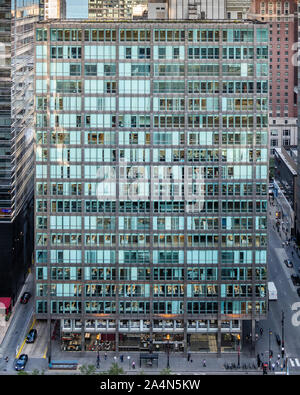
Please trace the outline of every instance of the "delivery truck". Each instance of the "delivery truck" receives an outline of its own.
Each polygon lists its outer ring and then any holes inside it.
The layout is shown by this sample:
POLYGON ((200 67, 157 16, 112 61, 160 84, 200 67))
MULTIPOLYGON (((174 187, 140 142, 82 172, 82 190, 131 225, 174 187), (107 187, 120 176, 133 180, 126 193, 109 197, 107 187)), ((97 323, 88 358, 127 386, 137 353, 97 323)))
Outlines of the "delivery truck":
POLYGON ((275 285, 274 282, 268 282, 268 294, 269 300, 277 300, 277 290, 275 285))

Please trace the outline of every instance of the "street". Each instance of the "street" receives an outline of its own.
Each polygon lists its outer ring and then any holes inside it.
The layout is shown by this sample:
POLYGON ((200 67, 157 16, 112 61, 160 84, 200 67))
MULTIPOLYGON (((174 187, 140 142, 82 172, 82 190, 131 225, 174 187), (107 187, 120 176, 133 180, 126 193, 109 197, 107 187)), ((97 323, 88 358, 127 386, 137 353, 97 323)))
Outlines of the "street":
POLYGON ((276 229, 275 220, 276 206, 270 206, 271 216, 269 226, 269 238, 268 281, 273 281, 277 289, 278 297, 278 301, 270 301, 269 307, 268 318, 258 323, 257 328, 263 328, 263 335, 258 338, 256 349, 256 353, 264 353, 267 357, 269 348, 269 342, 270 340, 270 348, 273 352, 272 362, 276 362, 278 354, 281 354, 281 348, 277 343, 275 337, 275 333, 279 334, 282 342, 282 311, 284 315, 284 336, 285 356, 289 358, 288 366, 291 373, 300 374, 300 339, 299 326, 295 326, 295 322, 291 322, 296 310, 292 310, 292 306, 297 307, 294 303, 299 303, 298 311, 300 307, 300 298, 296 292, 298 287, 293 285, 291 278, 291 274, 299 274, 300 264, 300 260, 294 248, 294 243, 282 247, 282 242, 287 240, 285 233, 281 231, 280 234, 276 229), (285 256, 293 262, 293 268, 288 268, 284 263, 285 256), (269 340, 269 330, 272 332, 269 340))
MULTIPOLYGON (((27 330, 31 323, 33 316, 33 297, 31 297, 27 304, 20 304, 19 298, 16 303, 14 307, 14 312, 10 319, 10 324, 0 347, 0 371, 13 371, 15 358, 21 348, 22 345, 27 334, 27 330), (8 362, 4 359, 8 356, 8 362)), ((21 296, 24 291, 29 291, 33 295, 33 277, 31 273, 27 278, 25 283, 20 293, 21 296)))

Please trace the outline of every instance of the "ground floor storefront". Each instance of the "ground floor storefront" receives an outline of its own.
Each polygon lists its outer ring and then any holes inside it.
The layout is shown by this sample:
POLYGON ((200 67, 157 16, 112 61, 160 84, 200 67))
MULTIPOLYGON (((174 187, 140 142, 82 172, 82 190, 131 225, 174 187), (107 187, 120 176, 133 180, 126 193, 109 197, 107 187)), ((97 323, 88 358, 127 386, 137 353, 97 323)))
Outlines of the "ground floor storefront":
MULTIPOLYGON (((118 351, 122 352, 131 351, 148 351, 150 349, 156 352, 166 352, 168 348, 173 352, 184 352, 185 348, 184 334, 153 334, 151 340, 149 334, 132 333, 128 334, 119 333, 118 338, 118 351)), ((83 339, 81 333, 67 333, 63 332, 61 336, 61 351, 98 351, 105 352, 116 351, 116 334, 106 333, 92 333, 88 332, 83 335, 83 339)), ((193 334, 187 334, 187 349, 192 352, 210 352, 214 353, 218 352, 217 342, 218 340, 218 333, 195 333, 193 334)), ((239 346, 240 333, 221 333, 221 352, 237 351, 239 346)))
POLYGON ((243 344, 242 340, 243 334, 242 325, 242 321, 235 320, 229 321, 223 321, 220 326, 216 320, 202 320, 194 321, 190 320, 186 326, 182 325, 177 322, 166 321, 149 325, 142 320, 133 322, 128 322, 124 327, 124 322, 117 325, 111 320, 90 320, 85 322, 83 326, 80 320, 61 320, 60 325, 60 342, 62 351, 94 351, 123 353, 137 351, 137 352, 154 353, 164 352, 181 353, 198 352, 215 353, 238 352, 242 350, 243 344))

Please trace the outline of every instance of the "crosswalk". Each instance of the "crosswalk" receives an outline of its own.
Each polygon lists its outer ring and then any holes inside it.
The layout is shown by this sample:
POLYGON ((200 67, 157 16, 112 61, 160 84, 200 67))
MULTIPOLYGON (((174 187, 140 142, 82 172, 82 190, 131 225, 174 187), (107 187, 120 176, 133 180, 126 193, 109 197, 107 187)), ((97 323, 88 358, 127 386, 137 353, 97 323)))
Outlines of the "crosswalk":
POLYGON ((289 362, 291 367, 300 367, 300 362, 298 358, 289 358, 288 360, 289 362))

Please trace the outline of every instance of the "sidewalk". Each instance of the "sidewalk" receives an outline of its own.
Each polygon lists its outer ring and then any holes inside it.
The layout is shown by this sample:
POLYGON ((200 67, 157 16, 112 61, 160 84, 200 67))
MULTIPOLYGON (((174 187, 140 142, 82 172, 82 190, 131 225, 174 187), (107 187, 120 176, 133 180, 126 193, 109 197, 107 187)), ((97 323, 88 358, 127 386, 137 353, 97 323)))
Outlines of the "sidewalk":
MULTIPOLYGON (((201 354, 192 354, 189 363, 186 358, 181 354, 178 355, 170 354, 169 359, 169 363, 171 374, 181 373, 182 374, 198 374, 205 373, 207 374, 217 372, 226 374, 226 372, 242 371, 243 369, 226 370, 224 366, 226 364, 234 363, 236 366, 238 362, 238 356, 230 354, 230 355, 220 358, 215 355, 201 354), (204 358, 206 362, 206 367, 203 366, 203 362, 204 358)), ((103 354, 100 353, 100 368, 96 371, 109 371, 113 363, 116 361, 119 367, 121 367, 127 374, 161 374, 162 371, 167 368, 168 359, 166 353, 159 353, 158 360, 158 367, 155 362, 151 368, 144 365, 140 367, 139 354, 133 352, 124 354, 124 362, 120 362, 120 359, 114 359, 115 355, 111 353, 107 355, 107 359, 105 359, 103 354), (135 369, 132 368, 132 362, 135 361, 135 369), (128 361, 128 355, 130 358, 128 361)), ((97 353, 95 351, 94 355, 90 352, 83 356, 75 355, 79 353, 72 353, 72 355, 57 355, 57 359, 62 360, 77 360, 79 367, 82 366, 88 367, 90 365, 96 366, 97 353)), ((241 368, 247 362, 247 366, 251 363, 251 368, 249 371, 260 373, 260 370, 253 368, 253 364, 257 361, 253 358, 251 359, 240 356, 240 364, 241 368)))
MULTIPOLYGON (((190 361, 180 353, 170 353, 169 358, 169 363, 171 374, 212 374, 216 373, 221 374, 262 374, 261 368, 257 368, 257 361, 256 357, 250 357, 247 346, 245 352, 240 352, 240 356, 236 353, 225 353, 219 359, 216 354, 200 353, 190 353, 190 361), (238 365, 238 358, 240 362, 240 369, 225 369, 225 364, 233 364, 238 365), (206 360, 206 366, 203 366, 203 360, 206 360), (247 369, 243 368, 246 363, 247 369)), ((140 367, 139 352, 119 353, 119 357, 113 352, 108 352, 106 360, 103 352, 100 352, 100 368, 95 370, 98 372, 110 371, 109 370, 115 361, 123 370, 126 374, 161 374, 162 371, 167 368, 168 362, 168 357, 166 353, 158 353, 158 365, 154 362, 152 367, 148 367, 144 365, 140 367), (133 360, 135 363, 135 369, 131 368, 133 360), (123 362, 120 361, 120 355, 123 355, 123 362)), ((53 341, 51 357, 52 360, 74 360, 78 362, 79 367, 83 366, 87 367, 91 365, 96 366, 97 356, 97 352, 62 352, 57 341, 53 341)), ((269 372, 269 374, 274 374, 274 372, 269 372)), ((78 368, 77 373, 80 372, 78 368)))

